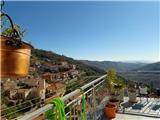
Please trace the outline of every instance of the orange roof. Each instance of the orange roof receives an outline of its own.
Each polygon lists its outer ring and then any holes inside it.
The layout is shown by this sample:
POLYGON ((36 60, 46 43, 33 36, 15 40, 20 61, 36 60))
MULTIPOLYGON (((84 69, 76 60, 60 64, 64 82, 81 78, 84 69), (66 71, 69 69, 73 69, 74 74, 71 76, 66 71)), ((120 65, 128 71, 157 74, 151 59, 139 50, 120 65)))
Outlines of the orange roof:
POLYGON ((58 82, 57 83, 53 83, 49 84, 50 85, 46 88, 51 89, 58 89, 65 88, 67 86, 65 84, 58 82))
POLYGON ((26 84, 35 86, 39 83, 37 82, 41 79, 35 78, 31 78, 26 80, 25 81, 26 84))
POLYGON ((22 93, 26 91, 30 91, 32 89, 18 89, 18 92, 22 92, 22 93))

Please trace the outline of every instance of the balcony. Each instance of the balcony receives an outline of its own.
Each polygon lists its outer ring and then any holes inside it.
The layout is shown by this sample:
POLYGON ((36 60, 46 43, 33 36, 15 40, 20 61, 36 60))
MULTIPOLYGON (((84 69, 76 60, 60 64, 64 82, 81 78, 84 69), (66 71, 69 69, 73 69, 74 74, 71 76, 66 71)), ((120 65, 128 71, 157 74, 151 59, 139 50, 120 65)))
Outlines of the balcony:
MULTIPOLYGON (((84 92, 83 94, 85 95, 86 99, 86 104, 87 120, 109 120, 109 119, 105 117, 103 110, 109 99, 109 97, 104 89, 106 85, 105 81, 106 77, 106 75, 104 75, 81 87, 81 88, 84 92), (103 93, 103 94, 100 93, 104 92, 103 93)), ((118 112, 115 119, 113 120, 135 120, 139 119, 156 120, 160 119, 160 99, 149 98, 148 101, 144 98, 140 99, 141 98, 137 97, 138 102, 136 103, 132 103, 132 104, 128 102, 128 97, 125 97, 124 100, 121 104, 118 112)), ((63 102, 64 100, 65 106, 65 116, 67 120, 81 120, 81 104, 82 100, 81 99, 82 95, 80 91, 82 90, 78 89, 62 97, 63 102)), ((32 112, 29 112, 22 116, 20 116, 15 120, 42 120, 46 119, 44 115, 44 113, 48 110, 53 108, 54 107, 52 104, 48 104, 32 112)), ((12 113, 9 114, 14 114, 16 111, 12 113)), ((52 114, 56 114, 56 111, 55 113, 52 114)))

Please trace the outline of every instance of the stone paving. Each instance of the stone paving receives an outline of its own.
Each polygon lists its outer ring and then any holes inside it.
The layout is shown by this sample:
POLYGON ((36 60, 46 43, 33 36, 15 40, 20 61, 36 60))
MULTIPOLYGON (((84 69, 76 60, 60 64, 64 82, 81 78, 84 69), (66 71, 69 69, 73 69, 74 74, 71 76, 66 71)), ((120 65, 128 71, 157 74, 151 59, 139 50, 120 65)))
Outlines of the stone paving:
MULTIPOLYGON (((133 104, 128 103, 128 97, 126 97, 125 96, 124 101, 121 105, 120 109, 116 116, 117 117, 111 120, 159 120, 160 120, 160 99, 157 99, 149 98, 148 103, 146 99, 147 98, 142 98, 142 101, 137 97, 138 102, 133 104)), ((109 120, 111 119, 106 118, 103 114, 102 112, 102 117, 98 120, 109 120)), ((108 96, 104 101, 105 101, 104 104, 106 104, 107 99, 108 101, 108 96)), ((102 107, 102 106, 105 107, 102 104, 101 109, 102 107)))
POLYGON ((137 98, 138 102, 133 104, 132 104, 128 102, 128 98, 127 97, 124 99, 124 103, 121 104, 121 111, 120 109, 119 113, 125 113, 135 115, 141 115, 151 117, 159 117, 160 120, 160 100, 158 99, 149 98, 148 102, 146 99, 147 98, 143 98, 140 102, 140 100, 141 99, 137 98))
MULTIPOLYGON (((160 120, 160 118, 155 118, 140 116, 132 115, 122 114, 118 114, 117 113, 116 118, 112 119, 113 120, 160 120)), ((103 120, 109 120, 111 119, 108 119, 104 117, 105 118, 100 119, 103 120)))

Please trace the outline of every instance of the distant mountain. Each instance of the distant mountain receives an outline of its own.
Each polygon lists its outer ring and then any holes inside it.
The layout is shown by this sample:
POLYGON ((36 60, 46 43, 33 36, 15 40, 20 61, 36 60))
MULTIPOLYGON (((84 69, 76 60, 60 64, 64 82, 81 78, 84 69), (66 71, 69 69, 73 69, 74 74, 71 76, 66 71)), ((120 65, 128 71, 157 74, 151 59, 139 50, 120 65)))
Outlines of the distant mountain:
POLYGON ((136 70, 141 71, 160 71, 160 62, 156 62, 156 63, 149 64, 142 67, 136 70))
POLYGON ((154 88, 160 88, 160 62, 158 62, 154 63, 148 64, 144 66, 133 71, 123 72, 119 72, 118 74, 125 78, 129 80, 132 80, 144 83, 149 85, 153 87, 154 88))
POLYGON ((54 68, 51 67, 55 64, 59 64, 61 60, 62 61, 65 61, 71 64, 75 64, 80 72, 85 72, 87 76, 88 75, 101 75, 105 74, 105 71, 111 68, 113 68, 117 70, 118 74, 119 75, 125 78, 125 79, 137 81, 146 83, 147 84, 151 85, 155 88, 156 87, 160 87, 160 73, 155 73, 137 72, 140 71, 156 71, 160 70, 160 62, 150 64, 138 62, 133 63, 125 62, 121 62, 103 61, 101 62, 97 61, 79 60, 75 60, 66 56, 62 55, 59 55, 53 52, 39 49, 33 49, 32 52, 31 62, 31 66, 33 66, 38 63, 43 67, 38 68, 37 74, 40 75, 44 72, 44 68, 50 69, 51 72, 54 68))
POLYGON ((127 80, 133 80, 131 81, 141 82, 150 85, 154 88, 160 88, 160 72, 156 72, 159 71, 160 71, 160 62, 153 63, 149 63, 133 62, 121 62, 105 61, 100 62, 98 61, 91 61, 85 60, 81 60, 79 61, 87 65, 96 67, 97 68, 104 70, 108 70, 108 69, 112 68, 116 69, 117 73, 121 76, 127 80))
POLYGON ((146 63, 137 62, 133 63, 125 62, 120 62, 106 61, 92 61, 84 60, 80 60, 80 62, 84 63, 84 64, 98 68, 106 71, 107 70, 113 68, 117 70, 115 71, 122 72, 129 71, 137 69, 142 67, 146 65, 146 63))
POLYGON ((89 66, 82 63, 78 61, 73 59, 74 58, 70 58, 66 56, 57 54, 51 51, 48 51, 40 49, 33 49, 32 51, 31 62, 31 66, 35 66, 36 63, 40 63, 41 67, 39 68, 38 69, 38 74, 40 74, 44 72, 44 68, 46 68, 50 70, 51 71, 53 70, 52 66, 55 64, 60 64, 61 61, 65 61, 69 63, 70 64, 75 64, 80 72, 85 72, 87 76, 88 75, 103 75, 104 73, 104 71, 100 69, 98 69, 93 66, 89 66))

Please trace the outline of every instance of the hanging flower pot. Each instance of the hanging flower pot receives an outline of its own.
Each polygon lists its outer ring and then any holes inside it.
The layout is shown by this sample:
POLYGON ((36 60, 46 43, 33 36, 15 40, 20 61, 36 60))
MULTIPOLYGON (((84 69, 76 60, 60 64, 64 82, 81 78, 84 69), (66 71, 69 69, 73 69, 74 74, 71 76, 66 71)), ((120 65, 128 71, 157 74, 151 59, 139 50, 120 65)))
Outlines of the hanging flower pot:
POLYGON ((20 40, 22 39, 19 36, 19 34, 14 27, 11 19, 7 14, 3 13, 2 12, 1 17, 4 16, 8 18, 11 24, 11 28, 9 28, 13 30, 9 33, 4 35, 2 32, 0 37, 1 41, 0 56, 1 57, 0 61, 1 65, 1 72, 0 76, 3 78, 8 77, 22 77, 27 76, 30 63, 30 59, 32 46, 29 44, 20 40))
POLYGON ((1 45, 0 52, 1 60, 0 58, 1 68, 1 77, 22 77, 27 75, 29 67, 30 61, 31 50, 32 46, 30 44, 23 42, 22 42, 20 47, 15 46, 11 46, 6 44, 8 40, 12 39, 13 38, 6 37, 1 35, 1 45))

